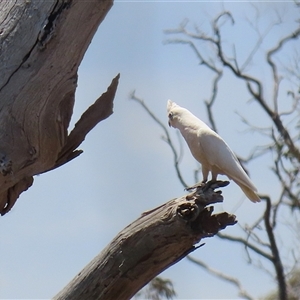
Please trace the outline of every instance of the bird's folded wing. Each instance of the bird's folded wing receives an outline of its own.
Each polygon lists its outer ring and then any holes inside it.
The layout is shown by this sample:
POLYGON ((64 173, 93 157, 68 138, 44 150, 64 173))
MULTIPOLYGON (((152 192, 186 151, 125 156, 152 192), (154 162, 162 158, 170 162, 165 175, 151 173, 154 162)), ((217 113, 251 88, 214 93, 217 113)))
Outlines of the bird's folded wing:
POLYGON ((200 143, 207 160, 211 166, 215 166, 223 172, 219 174, 225 174, 231 179, 244 185, 248 187, 254 191, 258 191, 250 179, 241 166, 238 160, 235 155, 223 139, 217 134, 213 131, 210 130, 209 132, 206 131, 199 134, 200 143))

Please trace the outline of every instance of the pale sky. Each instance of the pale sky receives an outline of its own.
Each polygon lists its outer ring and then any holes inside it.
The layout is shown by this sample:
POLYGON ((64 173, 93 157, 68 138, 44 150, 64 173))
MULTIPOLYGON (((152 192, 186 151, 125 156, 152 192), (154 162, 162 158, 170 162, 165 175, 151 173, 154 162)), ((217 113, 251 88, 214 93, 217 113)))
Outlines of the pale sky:
MULTIPOLYGON (((253 19, 256 10, 249 3, 192 1, 116 1, 114 5, 99 28, 80 66, 78 87, 71 128, 88 106, 105 91, 112 78, 121 73, 120 81, 114 104, 114 114, 94 128, 80 147, 84 152, 80 157, 56 170, 35 177, 34 185, 21 195, 12 211, 0 219, 1 250, 0 265, 0 299, 49 299, 57 293, 127 225, 135 220, 143 211, 151 209, 173 198, 182 196, 184 192, 175 172, 171 150, 161 139, 162 131, 136 102, 129 100, 130 91, 136 90, 136 95, 144 99, 152 111, 167 125, 166 105, 168 98, 187 108, 204 121, 208 120, 203 102, 210 94, 211 74, 199 66, 197 59, 189 47, 180 45, 165 45, 166 36, 163 30, 177 27, 185 19, 189 19, 191 29, 196 25, 208 32, 211 18, 216 16, 224 8, 231 11, 236 21, 235 27, 225 24, 224 33, 228 47, 235 41, 241 62, 246 58, 256 38, 244 18, 253 19)), ((248 132, 236 112, 250 119, 260 126, 266 126, 265 115, 255 102, 250 102, 243 83, 238 83, 229 76, 220 84, 220 93, 214 111, 219 133, 239 155, 246 157, 253 147, 264 140, 258 135, 248 132)), ((215 238, 203 240, 206 244, 195 252, 193 256, 231 276, 238 278, 250 294, 256 297, 262 296, 275 288, 273 280, 265 273, 246 263, 247 255, 243 247, 215 238)), ((184 259, 160 275, 173 281, 179 299, 238 299, 237 289, 211 276, 195 265, 184 259)), ((263 48, 269 49, 277 38, 285 35, 295 29, 297 12, 291 3, 260 2, 255 4, 262 10, 258 25, 265 30, 275 14, 271 13, 274 7, 284 15, 285 25, 274 28, 263 48)), ((263 209, 263 204, 254 204, 246 199, 235 184, 231 184, 222 191, 226 201, 217 208, 235 214, 241 224, 250 223, 263 209)), ((260 192, 275 195, 278 190, 272 186, 272 175, 269 162, 259 159, 249 167, 251 177, 260 192)), ((182 173, 189 184, 193 184, 193 170, 198 166, 184 143, 185 155, 181 165, 182 173)), ((263 55, 263 49, 251 67, 254 74, 268 81, 269 70, 260 68, 260 60, 263 55)), ((238 232, 238 225, 223 232, 228 234, 238 232)), ((169 131, 175 139, 176 133, 172 127, 169 131)), ((267 263, 263 266, 272 271, 272 267, 267 263)))

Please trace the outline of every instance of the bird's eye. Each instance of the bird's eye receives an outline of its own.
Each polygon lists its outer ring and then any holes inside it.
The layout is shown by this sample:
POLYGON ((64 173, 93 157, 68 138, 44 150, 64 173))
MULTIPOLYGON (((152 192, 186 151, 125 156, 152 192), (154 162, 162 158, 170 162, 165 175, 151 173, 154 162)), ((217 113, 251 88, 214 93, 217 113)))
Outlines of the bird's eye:
POLYGON ((173 118, 173 114, 171 113, 169 113, 168 117, 171 121, 173 118))

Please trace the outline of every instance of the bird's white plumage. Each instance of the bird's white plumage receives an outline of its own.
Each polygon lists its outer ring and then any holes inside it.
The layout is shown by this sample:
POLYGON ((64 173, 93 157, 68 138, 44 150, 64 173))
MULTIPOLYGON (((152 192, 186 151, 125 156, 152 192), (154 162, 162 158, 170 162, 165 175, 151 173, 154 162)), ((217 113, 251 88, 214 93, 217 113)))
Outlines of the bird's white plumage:
POLYGON ((224 140, 215 132, 211 129, 203 122, 186 109, 169 100, 168 99, 167 108, 169 120, 169 125, 175 128, 178 128, 186 141, 194 158, 202 164, 203 181, 207 181, 209 172, 212 172, 212 181, 217 179, 218 174, 226 175, 236 183, 238 184, 245 194, 251 201, 256 202, 260 201, 256 188, 241 166, 235 155, 224 140))

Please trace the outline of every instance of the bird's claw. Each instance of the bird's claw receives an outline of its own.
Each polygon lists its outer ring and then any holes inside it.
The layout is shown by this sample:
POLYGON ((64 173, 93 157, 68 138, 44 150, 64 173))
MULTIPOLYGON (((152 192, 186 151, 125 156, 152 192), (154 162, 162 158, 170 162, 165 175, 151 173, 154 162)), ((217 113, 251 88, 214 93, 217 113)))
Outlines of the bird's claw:
POLYGON ((194 189, 201 188, 203 188, 203 190, 206 190, 210 188, 216 189, 214 188, 224 187, 228 185, 229 183, 229 181, 222 181, 210 180, 212 181, 204 182, 200 182, 192 186, 188 187, 185 188, 186 191, 190 191, 194 189))
POLYGON ((205 186, 205 182, 201 181, 203 182, 196 183, 195 185, 191 186, 185 188, 186 191, 191 191, 191 190, 199 188, 205 186))

